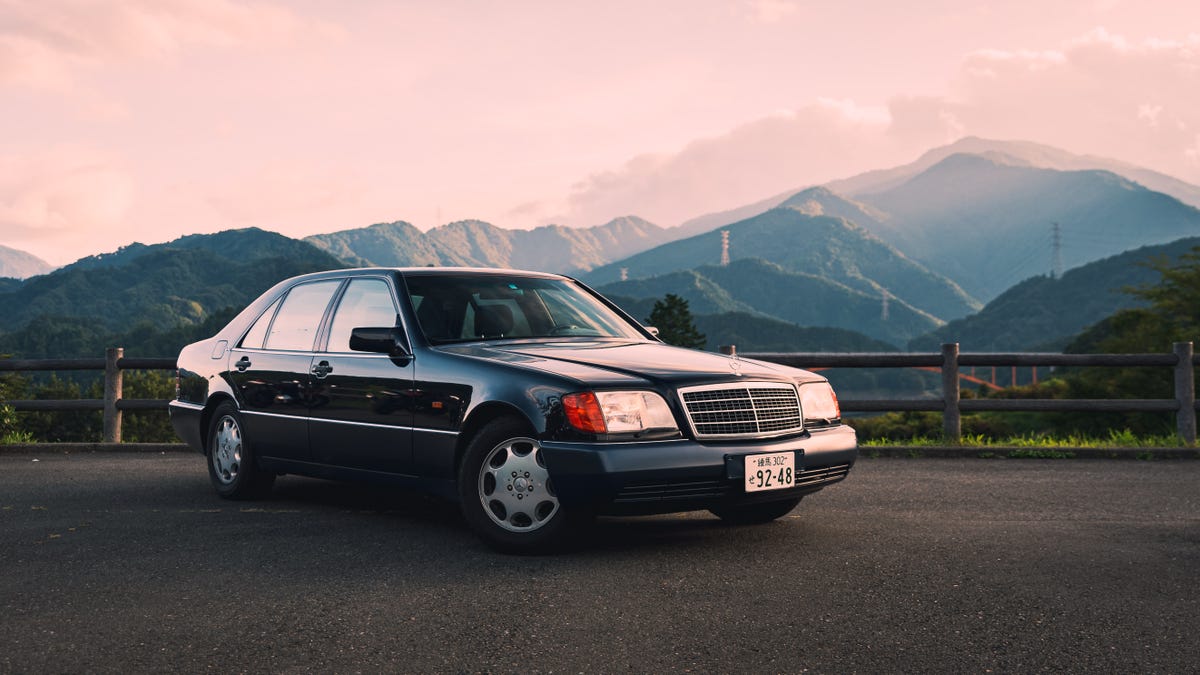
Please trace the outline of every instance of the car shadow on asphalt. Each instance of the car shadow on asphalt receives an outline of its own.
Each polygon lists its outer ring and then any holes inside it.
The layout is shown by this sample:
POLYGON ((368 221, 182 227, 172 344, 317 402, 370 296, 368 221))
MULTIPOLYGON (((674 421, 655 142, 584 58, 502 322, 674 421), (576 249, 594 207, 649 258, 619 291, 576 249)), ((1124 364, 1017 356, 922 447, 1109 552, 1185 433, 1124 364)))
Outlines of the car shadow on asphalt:
MULTIPOLYGON (((760 539, 769 534, 776 539, 783 534, 803 537, 809 525, 795 515, 787 516, 774 523, 752 526, 729 525, 705 511, 647 516, 599 517, 592 524, 579 528, 551 555, 644 553, 648 550, 686 550, 694 546, 710 546, 715 539, 739 538, 760 539)), ((276 503, 284 502, 294 506, 384 516, 386 525, 392 527, 397 519, 413 524, 430 536, 442 539, 436 532, 440 531, 456 541, 466 540, 478 551, 488 551, 487 547, 470 533, 456 503, 441 497, 390 486, 343 482, 288 476, 277 481, 271 500, 276 503)))

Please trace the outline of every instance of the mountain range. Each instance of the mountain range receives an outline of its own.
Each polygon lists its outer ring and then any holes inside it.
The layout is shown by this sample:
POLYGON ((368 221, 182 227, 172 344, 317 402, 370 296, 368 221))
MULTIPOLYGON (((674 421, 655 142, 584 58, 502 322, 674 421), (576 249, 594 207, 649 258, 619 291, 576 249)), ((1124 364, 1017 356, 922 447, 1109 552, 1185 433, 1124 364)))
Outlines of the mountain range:
POLYGON ((596 289, 607 296, 647 299, 663 298, 669 292, 687 300, 692 311, 699 314, 739 312, 781 320, 806 327, 829 327, 855 331, 875 339, 895 345, 934 329, 942 323, 938 319, 899 300, 890 301, 887 320, 881 319, 881 303, 879 297, 817 275, 790 271, 774 263, 757 259, 739 259, 726 266, 710 265, 647 278, 613 282, 596 289))
MULTIPOLYGON (((931 149, 911 163, 891 168, 868 171, 848 178, 831 181, 823 186, 834 192, 851 197, 884 191, 896 187, 952 155, 969 154, 986 157, 998 163, 1064 171, 1102 170, 1110 172, 1140 184, 1151 190, 1169 195, 1186 204, 1200 208, 1200 187, 1165 174, 1113 159, 1071 153, 1051 146, 1027 141, 985 139, 977 137, 965 137, 950 144, 931 149)), ((756 202, 725 211, 701 215, 684 222, 677 228, 683 236, 704 232, 757 215, 780 205, 794 195, 812 186, 800 186, 756 202)))
POLYGON ((912 163, 799 190, 666 229, 630 215, 593 228, 544 227, 513 231, 475 220, 452 223, 424 232, 402 221, 314 236, 302 241, 255 229, 183 237, 166 244, 129 246, 26 279, 0 278, 0 351, 15 344, 51 349, 44 336, 56 331, 66 343, 83 345, 139 327, 142 332, 189 330, 250 299, 278 279, 303 272, 349 265, 518 267, 570 273, 643 310, 667 292, 683 296, 715 332, 710 338, 750 345, 827 342, 834 350, 855 344, 924 349, 941 341, 959 341, 973 349, 1019 349, 1062 344, 1084 327, 1137 300, 1118 290, 1123 285, 1153 282, 1157 275, 1135 263, 1153 255, 1175 256, 1200 235, 1200 188, 1146 169, 1033 144, 967 139, 930 151, 912 163), (1047 276, 1059 258, 1066 274, 1047 276))
POLYGON ((556 272, 581 272, 672 239, 670 231, 635 216, 625 216, 592 228, 572 228, 550 225, 528 230, 505 229, 477 220, 455 222, 422 232, 410 224, 402 221, 308 237, 307 241, 352 264, 364 266, 410 266, 443 265, 477 267, 525 268, 556 272))
MULTIPOLYGON (((780 207, 724 228, 729 234, 731 259, 756 258, 774 263, 785 270, 823 278, 875 298, 875 304, 881 305, 884 297, 903 303, 926 315, 936 324, 944 320, 963 316, 979 308, 979 304, 952 281, 914 261, 860 225, 840 217, 805 214, 803 205, 780 207)), ((593 270, 582 277, 590 283, 603 284, 621 280, 622 271, 629 278, 648 277, 720 262, 722 231, 713 231, 665 244, 593 270)), ((767 292, 767 301, 778 304, 805 302, 805 297, 767 292)))
POLYGON ((38 257, 24 251, 0 245, 0 278, 23 279, 52 271, 53 267, 38 257))
POLYGON ((959 283, 967 292, 986 302, 1025 277, 1052 268, 1056 231, 1064 270, 1144 245, 1164 243, 1200 234, 1200 210, 1107 171, 1062 171, 1005 164, 985 156, 954 154, 893 188, 857 197, 890 217, 887 229, 876 233, 889 238, 899 250, 959 283))
POLYGON ((343 262, 305 242, 257 229, 227 231, 210 235, 190 235, 165 244, 128 246, 110 254, 89 257, 44 275, 34 277, 0 295, 0 331, 17 331, 39 317, 86 319, 89 326, 98 330, 121 331, 140 321, 162 329, 199 322, 216 310, 232 306, 243 306, 279 280, 302 273, 344 267, 343 262))

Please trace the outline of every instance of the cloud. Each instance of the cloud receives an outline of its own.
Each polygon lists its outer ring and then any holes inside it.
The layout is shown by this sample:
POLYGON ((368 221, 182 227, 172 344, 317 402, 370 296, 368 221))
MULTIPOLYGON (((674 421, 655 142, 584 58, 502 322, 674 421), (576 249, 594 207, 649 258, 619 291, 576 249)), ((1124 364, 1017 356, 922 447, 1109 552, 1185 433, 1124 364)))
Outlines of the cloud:
POLYGON ((88 148, 60 147, 37 156, 23 155, 0 156, 0 228, 4 233, 5 243, 19 247, 26 242, 71 244, 77 246, 84 239, 97 250, 110 250, 116 247, 100 241, 104 232, 122 224, 132 204, 135 184, 129 173, 108 156, 88 148))
POLYGON ((798 3, 788 0, 743 0, 741 7, 742 14, 753 20, 762 23, 776 23, 789 16, 798 12, 798 3))
POLYGON ((634 213, 668 226, 701 214, 737 207, 784 191, 910 161, 930 147, 946 144, 966 135, 1038 141, 1079 153, 1111 156, 1200 184, 1200 34, 1178 41, 1156 40, 1133 42, 1099 28, 1048 50, 978 50, 965 55, 944 96, 894 96, 884 107, 822 97, 796 111, 768 116, 720 136, 695 141, 674 154, 636 157, 619 169, 595 174, 573 187, 568 213, 558 221, 576 225, 602 222, 617 213, 634 213))
POLYGON ((1059 145, 1075 151, 1110 155, 1173 174, 1192 182, 1200 182, 1200 173, 1187 163, 1187 152, 1200 125, 1200 34, 1174 41, 1155 39, 1134 42, 1099 28, 1064 44, 1059 50, 1040 52, 984 50, 967 55, 945 103, 968 133, 984 136, 1030 139, 1059 145))
POLYGON ((119 62, 166 58, 192 45, 224 47, 281 43, 311 36, 327 39, 337 35, 337 30, 330 25, 302 18, 287 8, 266 2, 237 3, 230 0, 68 0, 53 2, 27 2, 23 0, 0 0, 0 83, 67 92, 80 70, 119 62))
POLYGON ((696 215, 743 205, 776 193, 879 167, 880 163, 905 161, 919 148, 906 138, 888 136, 894 119, 890 108, 858 105, 852 101, 823 99, 791 112, 776 114, 739 127, 725 135, 695 141, 674 155, 639 155, 617 170, 598 173, 575 185, 568 199, 569 212, 556 220, 576 226, 605 222, 616 214, 632 213, 668 227, 696 215))

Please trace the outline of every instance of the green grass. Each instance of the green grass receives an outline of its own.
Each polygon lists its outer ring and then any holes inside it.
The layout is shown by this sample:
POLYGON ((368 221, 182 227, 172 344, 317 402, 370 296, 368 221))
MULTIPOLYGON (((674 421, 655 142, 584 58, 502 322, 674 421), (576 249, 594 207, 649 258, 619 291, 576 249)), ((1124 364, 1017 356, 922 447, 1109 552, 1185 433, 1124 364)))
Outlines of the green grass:
MULTIPOLYGON (((1147 448, 1180 447, 1185 445, 1177 435, 1137 436, 1127 430, 1113 430, 1106 436, 1098 437, 1073 434, 1065 436, 1053 436, 1034 434, 992 438, 981 434, 964 435, 960 445, 968 447, 1014 447, 1034 451, 1061 448, 1147 448)), ((920 436, 909 439, 872 439, 860 441, 860 446, 867 448, 874 446, 897 446, 917 448, 948 445, 941 437, 920 436)))

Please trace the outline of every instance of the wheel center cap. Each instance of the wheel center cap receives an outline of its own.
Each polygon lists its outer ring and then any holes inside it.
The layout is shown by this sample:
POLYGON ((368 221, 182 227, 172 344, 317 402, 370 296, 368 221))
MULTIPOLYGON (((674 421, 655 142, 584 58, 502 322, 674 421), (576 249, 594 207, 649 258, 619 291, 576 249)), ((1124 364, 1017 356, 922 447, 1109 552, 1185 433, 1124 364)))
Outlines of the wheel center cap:
POLYGON ((524 492, 528 490, 530 485, 530 481, 523 477, 519 477, 514 481, 513 486, 516 491, 520 492, 524 492))

